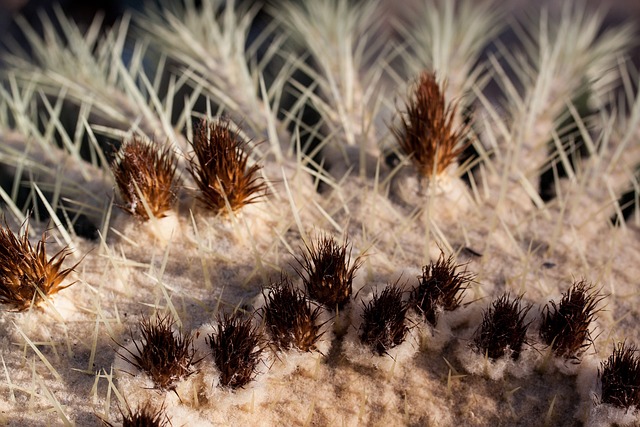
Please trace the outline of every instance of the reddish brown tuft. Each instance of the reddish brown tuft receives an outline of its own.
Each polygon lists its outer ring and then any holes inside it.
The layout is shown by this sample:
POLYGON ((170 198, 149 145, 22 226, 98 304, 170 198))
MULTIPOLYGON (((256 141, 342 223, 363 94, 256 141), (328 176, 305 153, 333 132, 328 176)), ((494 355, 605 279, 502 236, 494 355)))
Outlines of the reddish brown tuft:
POLYGON ((320 238, 315 245, 306 246, 306 251, 297 260, 303 271, 296 270, 302 279, 308 296, 331 310, 341 309, 350 299, 352 292, 352 284, 355 273, 361 264, 361 257, 357 257, 349 268, 351 250, 350 246, 346 241, 340 245, 330 236, 325 235, 320 238))
POLYGON ((195 157, 191 157, 189 161, 189 171, 193 177, 200 191, 198 198, 206 207, 217 213, 222 213, 226 211, 227 201, 231 210, 235 211, 248 204, 253 203, 266 192, 266 185, 261 179, 258 173, 261 167, 257 163, 247 168, 248 156, 244 150, 246 144, 238 133, 231 130, 228 121, 216 122, 208 122, 203 119, 196 131, 192 145, 195 157))
POLYGON ((638 357, 636 346, 627 344, 624 342, 614 346, 613 352, 606 361, 602 362, 601 367, 598 371, 598 376, 601 383, 601 402, 623 408, 629 408, 634 405, 637 409, 640 405, 640 357, 638 357))
POLYGON ((28 238, 28 224, 24 225, 22 235, 17 236, 6 226, 0 225, 0 303, 8 306, 11 310, 22 311, 32 306, 39 306, 44 300, 44 296, 50 296, 69 286, 73 283, 64 286, 60 285, 64 280, 75 268, 78 264, 66 269, 61 269, 63 263, 70 252, 66 247, 56 253, 51 259, 47 259, 46 250, 46 235, 44 233, 34 249, 28 238))
MULTIPOLYGON (((126 413, 121 410, 122 419, 122 427, 165 427, 171 425, 170 421, 164 411, 164 406, 163 406, 156 410, 151 403, 147 402, 140 406, 133 412, 129 407, 126 413)), ((103 421, 103 425, 111 427, 116 427, 108 421, 103 421)))
POLYGON ((582 354, 592 343, 589 327, 595 315, 599 311, 597 305, 603 300, 604 296, 598 294, 592 285, 583 280, 573 284, 562 297, 558 306, 553 300, 543 309, 540 336, 546 344, 551 346, 555 354, 560 357, 578 360, 582 354))
POLYGON ((195 349, 193 343, 193 338, 191 334, 184 335, 180 332, 174 335, 173 328, 175 322, 169 315, 162 317, 157 315, 155 321, 143 317, 140 323, 140 328, 143 343, 134 342, 136 352, 131 351, 120 345, 123 350, 127 352, 128 356, 121 353, 120 357, 147 374, 153 381, 156 387, 162 390, 174 390, 176 382, 191 375, 196 372, 194 368, 201 360, 195 360, 195 349))
POLYGON ((410 299, 410 303, 424 318, 435 327, 437 323, 437 315, 440 310, 452 311, 459 307, 461 301, 468 284, 473 280, 474 275, 466 272, 466 268, 461 271, 457 271, 461 266, 455 264, 453 254, 446 259, 443 251, 436 262, 423 267, 422 274, 419 278, 420 282, 411 292, 410 299))
POLYGON ((454 119, 458 107, 457 103, 447 106, 445 100, 444 93, 438 84, 434 73, 423 72, 420 76, 407 103, 405 112, 401 114, 401 126, 392 129, 400 147, 405 154, 411 158, 420 175, 427 177, 442 174, 449 165, 456 161, 465 148, 463 140, 468 130, 468 125, 463 125, 458 128, 454 128, 454 119))
POLYGON ((282 277, 279 283, 275 284, 268 292, 263 291, 265 305, 262 311, 266 326, 274 342, 279 349, 286 350, 294 346, 303 352, 315 350, 315 344, 322 335, 318 321, 321 310, 320 306, 312 307, 310 302, 300 290, 294 288, 290 280, 286 277, 282 277))
POLYGON ((111 166, 120 194, 125 203, 121 208, 132 215, 144 221, 149 220, 149 214, 142 201, 147 202, 150 213, 157 218, 166 217, 166 212, 172 209, 177 199, 176 190, 177 184, 176 173, 177 159, 169 147, 161 149, 151 143, 145 142, 135 135, 132 139, 124 142, 111 166))
POLYGON ((475 334, 473 343, 478 351, 492 359, 497 359, 507 354, 514 360, 519 359, 523 344, 527 343, 526 334, 530 323, 525 323, 525 317, 532 306, 528 305, 523 306, 521 302, 522 295, 511 301, 509 294, 504 294, 493 302, 492 306, 484 313, 482 323, 475 334))
POLYGON ((363 303, 364 307, 362 316, 363 320, 359 330, 359 337, 361 342, 369 346, 371 350, 380 355, 385 354, 388 350, 401 344, 404 340, 409 329, 406 325, 406 314, 408 307, 406 303, 402 301, 402 290, 396 284, 389 285, 379 294, 374 294, 373 299, 368 303, 363 303))
POLYGON ((224 314, 218 318, 214 333, 210 334, 206 340, 210 347, 215 364, 220 373, 220 382, 221 386, 233 389, 245 387, 255 377, 258 363, 260 362, 265 346, 264 338, 258 329, 252 325, 252 318, 243 319, 238 312, 231 315, 224 314))

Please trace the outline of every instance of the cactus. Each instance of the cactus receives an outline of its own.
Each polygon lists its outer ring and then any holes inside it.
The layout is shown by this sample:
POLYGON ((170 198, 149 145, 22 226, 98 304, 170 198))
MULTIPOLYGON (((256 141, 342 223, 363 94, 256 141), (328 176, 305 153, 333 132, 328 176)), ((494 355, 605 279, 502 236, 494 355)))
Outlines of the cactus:
POLYGON ((415 425, 597 425, 638 423, 634 385, 616 375, 617 366, 626 363, 635 370, 639 312, 635 285, 639 248, 638 186, 640 103, 638 71, 628 57, 638 36, 630 24, 604 25, 604 15, 574 0, 528 13, 508 12, 500 1, 448 0, 350 2, 346 0, 288 1, 253 5, 237 0, 153 2, 111 24, 75 22, 56 6, 33 21, 17 17, 21 42, 6 41, 0 74, 0 235, 6 254, 0 260, 0 422, 12 425, 111 425, 144 422, 157 425, 303 425, 364 424, 415 425))

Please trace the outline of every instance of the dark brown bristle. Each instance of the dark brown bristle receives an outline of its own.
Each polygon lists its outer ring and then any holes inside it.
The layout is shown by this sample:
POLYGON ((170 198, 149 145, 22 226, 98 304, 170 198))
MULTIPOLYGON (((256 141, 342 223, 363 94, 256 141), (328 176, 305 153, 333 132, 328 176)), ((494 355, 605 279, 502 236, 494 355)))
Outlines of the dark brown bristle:
POLYGON ((161 317, 157 314, 155 320, 143 317, 140 323, 140 328, 143 343, 134 342, 136 353, 119 346, 129 355, 119 354, 122 358, 148 375, 153 381, 156 387, 162 390, 174 390, 176 382, 189 376, 195 372, 194 365, 198 364, 201 360, 195 360, 195 351, 192 334, 174 333, 173 328, 175 321, 168 315, 161 317))
POLYGON ((65 247, 48 259, 46 253, 46 237, 44 233, 34 249, 28 238, 28 223, 23 227, 23 234, 17 235, 10 231, 7 225, 3 226, 0 223, 0 304, 8 306, 10 310, 21 311, 25 310, 32 306, 39 306, 44 300, 43 296, 50 296, 69 286, 73 283, 64 286, 60 285, 64 280, 75 268, 78 264, 66 269, 61 269, 63 263, 70 254, 69 250, 65 247))
POLYGON ((628 345, 624 342, 614 346, 613 353, 609 356, 607 360, 602 362, 601 367, 598 371, 598 376, 601 383, 602 392, 600 402, 623 408, 629 408, 634 405, 637 409, 640 405, 640 359, 637 354, 637 348, 633 345, 628 345))
MULTIPOLYGON (((123 420, 122 423, 122 427, 165 427, 171 425, 162 407, 157 410, 155 410, 149 402, 148 402, 143 405, 138 407, 135 411, 127 410, 127 413, 121 411, 123 420)), ((107 421, 103 421, 104 425, 111 427, 115 426, 107 421)))
POLYGON ((408 309, 407 304, 402 301, 402 290, 395 285, 389 285, 379 294, 374 294, 373 299, 368 303, 363 303, 364 309, 362 316, 363 322, 360 327, 359 332, 359 337, 362 343, 367 344, 377 355, 382 355, 392 348, 401 344, 405 339, 406 335, 409 330, 405 323, 406 313, 408 309))
POLYGON ((406 110, 401 116, 401 127, 392 129, 402 151, 411 158, 420 175, 427 177, 443 173, 448 166, 456 161, 465 148, 463 141, 469 125, 462 125, 459 129, 454 129, 454 118, 458 107, 457 104, 446 106, 444 92, 438 84, 434 73, 423 72, 420 76, 406 105, 406 110))
POLYGON ((243 387, 254 379, 264 348, 264 338, 257 328, 253 326, 251 318, 243 319, 238 312, 231 315, 224 314, 218 317, 214 332, 207 337, 206 341, 210 347, 215 364, 220 373, 220 385, 234 389, 243 387))
POLYGON ((322 335, 318 321, 321 308, 317 307, 313 308, 310 302, 301 291, 294 288, 288 277, 284 277, 267 292, 262 291, 266 302, 263 311, 263 318, 273 340, 279 349, 284 350, 295 347, 302 351, 311 351, 315 349, 315 344, 322 335))
POLYGON ((543 308, 542 321, 540 329, 540 336, 546 344, 551 346, 555 354, 560 357, 569 358, 578 360, 582 354, 592 343, 589 327, 595 315, 598 311, 597 306, 604 297, 598 294, 593 286, 584 281, 580 281, 573 284, 563 296, 558 306, 553 300, 543 308))
POLYGON ((474 344, 477 350, 492 359, 497 359, 508 353, 513 360, 519 359, 523 344, 527 343, 526 336, 527 330, 530 323, 525 323, 525 318, 531 307, 530 305, 521 306, 522 295, 511 301, 509 294, 504 294, 493 302, 492 306, 484 312, 482 322, 480 327, 476 332, 474 338, 474 344))
POLYGON ((352 250, 346 241, 340 245, 330 236, 325 235, 319 238, 315 245, 312 241, 311 246, 306 246, 306 251, 297 260, 303 271, 296 270, 302 279, 308 296, 331 310, 341 309, 350 299, 352 292, 352 284, 355 273, 361 264, 361 257, 357 257, 349 268, 352 250))
POLYGON ((196 130, 192 145, 195 156, 189 160, 189 171, 193 177, 200 191, 198 198, 206 207, 217 213, 222 213, 226 211, 227 201, 231 210, 235 211, 248 204, 256 202, 259 197, 263 196, 266 190, 266 185, 259 176, 260 165, 255 164, 247 168, 248 156, 244 150, 245 144, 238 132, 231 131, 228 121, 216 122, 208 122, 204 119, 196 130))
POLYGON ((457 271, 461 266, 454 263, 453 254, 445 259, 445 255, 442 251, 436 262, 423 267, 418 286, 414 287, 410 295, 410 304, 420 313, 424 316, 426 320, 434 326, 437 326, 437 315, 439 310, 452 311, 459 307, 461 301, 468 284, 472 281, 474 276, 466 272, 466 268, 461 271, 457 271))
POLYGON ((151 143, 145 142, 135 135, 132 139, 124 142, 111 166, 120 194, 125 203, 121 208, 135 217, 145 221, 149 219, 149 214, 142 201, 146 201, 150 212, 154 217, 160 218, 166 216, 166 212, 172 209, 177 199, 176 189, 177 185, 176 173, 177 159, 169 147, 161 149, 151 143))

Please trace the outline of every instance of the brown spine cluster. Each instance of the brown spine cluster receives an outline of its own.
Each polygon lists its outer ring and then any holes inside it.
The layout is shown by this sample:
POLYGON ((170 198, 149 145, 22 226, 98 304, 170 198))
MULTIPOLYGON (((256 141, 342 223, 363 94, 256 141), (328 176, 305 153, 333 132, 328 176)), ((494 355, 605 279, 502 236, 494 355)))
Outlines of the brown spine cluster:
POLYGON ((200 191, 198 198, 206 207, 217 213, 222 213, 226 211, 228 205, 231 210, 235 211, 248 204, 256 202, 259 197, 263 196, 266 190, 266 185, 258 174, 260 166, 256 164, 248 167, 248 156, 245 152, 246 144, 238 133, 231 130, 228 122, 208 122, 203 120, 196 131, 192 145, 195 154, 190 158, 188 168, 200 191))
POLYGON ((315 349, 315 345, 322 335, 318 319, 321 311, 321 307, 312 307, 311 303, 300 290, 294 288, 291 282, 287 277, 283 277, 280 281, 265 294, 263 290, 265 304, 263 311, 263 318, 273 340, 279 349, 286 350, 295 347, 302 351, 311 351, 315 349))
POLYGON ((189 334, 185 335, 181 333, 174 334, 173 329, 175 322, 169 315, 162 317, 158 314, 154 321, 144 317, 140 323, 140 329, 142 336, 142 344, 134 341, 135 353, 123 347, 119 346, 129 355, 119 354, 122 358, 137 368, 149 375, 156 387, 162 390, 174 390, 176 382, 195 373, 194 366, 198 364, 200 360, 195 360, 195 349, 193 343, 193 336, 189 334))
POLYGON ((552 301, 543 308, 540 336, 547 345, 551 346, 555 354, 560 357, 578 359, 582 354, 592 343, 589 327, 595 315, 599 311, 597 305, 604 297, 598 294, 592 285, 584 281, 580 281, 573 284, 563 296, 559 304, 552 301))
MULTIPOLYGON (((165 427, 171 425, 166 414, 164 412, 164 408, 162 407, 157 410, 148 402, 138 407, 135 411, 128 409, 126 413, 121 410, 122 418, 122 427, 165 427)), ((103 421, 103 425, 111 427, 116 427, 107 421, 103 421)))
POLYGON ((302 258, 297 260, 303 271, 296 270, 302 279, 308 296, 331 310, 342 309, 350 299, 352 292, 352 284, 355 273, 361 264, 361 257, 357 257, 350 267, 351 251, 350 245, 346 241, 342 244, 338 244, 333 237, 325 235, 319 238, 315 245, 312 241, 311 246, 306 246, 306 251, 302 253, 302 258))
POLYGON ((220 385, 233 389, 244 387, 254 378, 265 347, 263 337, 259 330, 253 325, 250 317, 245 319, 237 312, 231 315, 225 314, 218 316, 214 332, 207 337, 206 341, 210 347, 215 364, 220 373, 220 385))
POLYGON ((519 358, 523 345, 527 342, 526 335, 529 324, 525 322, 525 318, 531 306, 521 304, 522 295, 510 301, 510 294, 504 294, 493 302, 492 306, 484 312, 482 322, 474 337, 473 343, 478 351, 492 359, 497 359, 508 354, 514 361, 519 358))
POLYGON ((402 300, 402 290, 396 285, 389 285, 379 294, 374 294, 373 299, 368 303, 364 303, 364 308, 362 316, 363 321, 360 327, 359 336, 361 342, 369 346, 373 351, 379 355, 383 355, 390 349, 404 342, 408 329, 405 321, 408 308, 407 304, 402 300))
POLYGON ((121 208, 135 217, 145 221, 150 218, 149 213, 155 217, 160 218, 166 216, 166 212, 172 209, 177 199, 177 180, 176 175, 177 159, 169 147, 161 149, 155 145, 144 141, 135 135, 132 139, 124 142, 111 166, 120 194, 125 203, 121 208), (142 199, 148 204, 148 212, 143 203, 142 199))
POLYGON ((414 287, 410 296, 410 303, 424 318, 435 327, 437 323, 437 315, 439 310, 452 311, 459 307, 461 301, 468 284, 472 281, 474 276, 466 272, 466 268, 459 272, 460 265, 456 265, 452 255, 445 259, 445 255, 442 251, 436 262, 423 267, 418 286, 414 287))
POLYGON ((598 372, 602 390, 600 402, 623 408, 629 408, 634 405, 637 409, 640 405, 640 358, 637 353, 637 348, 633 345, 628 345, 623 342, 614 347, 613 352, 606 361, 602 362, 601 367, 598 372))
POLYGON ((44 297, 52 295, 74 283, 62 285, 63 280, 76 268, 77 264, 67 269, 62 269, 62 265, 70 253, 67 248, 61 249, 48 260, 46 252, 46 237, 44 233, 34 249, 28 238, 28 224, 24 226, 23 234, 17 235, 10 231, 8 227, 0 225, 0 304, 8 306, 10 310, 23 311, 32 306, 38 306, 44 301, 44 297))
POLYGON ((402 151, 411 158, 420 175, 426 177, 442 174, 449 165, 456 161, 465 148, 463 141, 468 129, 468 124, 455 128, 454 119, 458 108, 458 104, 446 105, 444 92, 437 83, 435 73, 423 72, 420 76, 409 99, 405 105, 406 111, 400 115, 401 125, 392 130, 402 151))

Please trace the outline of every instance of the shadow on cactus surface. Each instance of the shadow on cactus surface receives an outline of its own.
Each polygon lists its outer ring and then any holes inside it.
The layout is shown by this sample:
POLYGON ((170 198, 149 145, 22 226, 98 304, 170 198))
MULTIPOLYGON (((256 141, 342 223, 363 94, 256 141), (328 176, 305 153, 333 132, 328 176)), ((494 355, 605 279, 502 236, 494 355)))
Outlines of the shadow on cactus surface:
POLYGON ((64 5, 17 17, 3 40, 0 94, 0 331, 0 425, 481 425, 634 425, 639 422, 638 389, 640 223, 638 170, 640 166, 640 80, 636 5, 594 8, 591 1, 550 2, 523 10, 498 1, 454 0, 267 2, 186 0, 149 2, 119 15, 86 19, 64 5))

